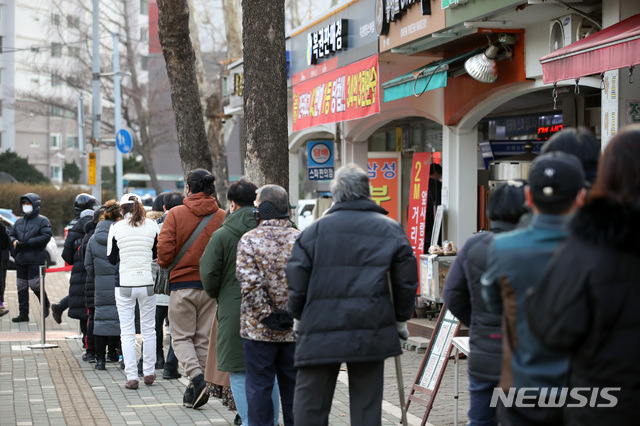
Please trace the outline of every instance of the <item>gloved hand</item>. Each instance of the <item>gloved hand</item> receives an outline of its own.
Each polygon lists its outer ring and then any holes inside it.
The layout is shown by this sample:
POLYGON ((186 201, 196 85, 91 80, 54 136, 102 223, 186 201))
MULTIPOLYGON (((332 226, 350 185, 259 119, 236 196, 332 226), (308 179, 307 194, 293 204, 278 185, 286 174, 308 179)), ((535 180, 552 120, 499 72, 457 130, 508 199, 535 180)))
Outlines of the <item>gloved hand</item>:
POLYGON ((277 331, 287 331, 291 329, 293 324, 293 320, 291 316, 285 311, 279 311, 271 314, 266 317, 261 321, 270 329, 277 331))
POLYGON ((396 322, 398 334, 401 340, 406 341, 409 337, 409 332, 408 330, 406 321, 402 322, 396 322))
POLYGON ((293 331, 297 334, 299 330, 300 326, 300 320, 294 318, 293 321, 293 331))

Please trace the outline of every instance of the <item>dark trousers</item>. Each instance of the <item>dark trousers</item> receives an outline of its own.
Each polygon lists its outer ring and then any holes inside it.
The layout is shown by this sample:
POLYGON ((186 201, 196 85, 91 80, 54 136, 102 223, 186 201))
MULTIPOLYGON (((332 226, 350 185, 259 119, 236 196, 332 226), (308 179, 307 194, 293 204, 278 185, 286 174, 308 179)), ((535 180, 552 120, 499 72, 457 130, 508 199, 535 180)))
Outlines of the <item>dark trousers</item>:
POLYGON ((0 304, 4 304, 4 297, 6 285, 6 279, 8 263, 9 255, 9 250, 8 249, 0 251, 0 304))
POLYGON ((68 295, 59 301, 58 306, 61 311, 61 312, 69 308, 69 297, 68 295))
MULTIPOLYGON (((22 315, 27 316, 29 312, 29 287, 40 300, 40 290, 39 265, 30 265, 16 264, 18 298, 19 306, 19 314, 22 315)), ((48 310, 49 302, 45 291, 44 295, 46 310, 48 310)), ((43 281, 44 279, 44 271, 43 273, 43 281)))
POLYGON ((497 385, 497 382, 483 381, 477 379, 468 374, 469 384, 468 388, 470 395, 470 407, 468 412, 469 426, 497 426, 497 417, 496 408, 489 405, 491 401, 494 389, 497 385))
POLYGON ((499 422, 501 426, 560 426, 563 424, 562 407, 556 407, 552 408, 546 407, 528 407, 520 408, 512 407, 506 408, 499 400, 497 409, 499 422))
POLYGON ((243 339, 243 343, 246 369, 246 379, 245 383, 248 408, 248 418, 250 426, 272 426, 274 419, 273 402, 271 397, 275 379, 277 377, 285 426, 290 426, 294 425, 293 404, 296 376, 296 370, 293 362, 295 347, 295 343, 283 343, 255 341, 243 339))
POLYGON ((117 355, 120 350, 120 336, 108 336, 94 335, 95 349, 95 355, 96 359, 101 360, 105 359, 107 344, 109 347, 109 355, 117 355))
POLYGON ((95 349, 94 328, 94 324, 95 308, 88 308, 87 331, 85 336, 86 342, 86 347, 87 353, 91 353, 95 354, 95 349))
MULTIPOLYGON (((321 425, 328 425, 328 418, 332 403, 337 378, 341 363, 299 367, 296 384, 294 406, 294 417, 297 424, 310 426, 321 425)), ((354 426, 370 426, 381 425, 381 409, 383 393, 384 361, 374 361, 372 362, 359 362, 347 363, 349 380, 350 424, 354 426)))

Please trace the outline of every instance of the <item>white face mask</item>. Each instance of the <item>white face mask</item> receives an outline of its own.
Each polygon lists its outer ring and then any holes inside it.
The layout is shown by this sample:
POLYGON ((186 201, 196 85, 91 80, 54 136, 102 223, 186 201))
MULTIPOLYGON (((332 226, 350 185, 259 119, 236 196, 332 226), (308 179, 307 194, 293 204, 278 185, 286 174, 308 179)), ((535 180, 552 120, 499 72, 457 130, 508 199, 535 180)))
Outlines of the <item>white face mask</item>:
POLYGON ((31 205, 23 205, 22 208, 24 214, 30 214, 33 210, 33 206, 31 205))

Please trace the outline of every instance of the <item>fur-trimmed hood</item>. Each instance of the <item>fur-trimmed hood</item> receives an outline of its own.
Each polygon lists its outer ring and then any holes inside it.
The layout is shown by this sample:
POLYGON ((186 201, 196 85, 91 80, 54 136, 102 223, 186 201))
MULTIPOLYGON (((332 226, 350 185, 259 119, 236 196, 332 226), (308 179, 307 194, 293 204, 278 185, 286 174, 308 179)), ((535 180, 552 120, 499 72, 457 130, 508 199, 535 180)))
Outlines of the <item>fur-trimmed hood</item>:
POLYGON ((640 209, 627 205, 623 205, 609 198, 599 198, 591 201, 580 209, 576 214, 569 225, 571 234, 577 237, 596 244, 614 248, 621 251, 634 253, 640 255, 640 219, 640 209))

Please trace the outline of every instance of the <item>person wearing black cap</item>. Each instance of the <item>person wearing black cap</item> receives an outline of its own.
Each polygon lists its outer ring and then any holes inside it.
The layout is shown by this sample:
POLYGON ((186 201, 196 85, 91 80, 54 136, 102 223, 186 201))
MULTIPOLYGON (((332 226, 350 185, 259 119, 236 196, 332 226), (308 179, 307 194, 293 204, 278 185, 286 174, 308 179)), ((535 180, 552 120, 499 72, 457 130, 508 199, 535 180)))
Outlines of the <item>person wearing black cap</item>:
POLYGON ((533 334, 525 310, 525 294, 536 286, 556 248, 567 236, 565 226, 571 213, 583 204, 585 193, 584 171, 580 162, 575 156, 560 152, 539 155, 532 163, 529 176, 529 184, 525 188, 525 197, 534 214, 530 225, 526 228, 497 235, 490 244, 488 252, 487 271, 481 278, 483 298, 489 310, 503 315, 503 356, 502 371, 499 386, 506 394, 511 389, 536 388, 527 395, 536 395, 530 408, 498 405, 499 420, 502 425, 562 425, 562 408, 549 408, 538 404, 538 395, 554 393, 552 389, 566 387, 569 363, 568 355, 548 350, 533 334))

